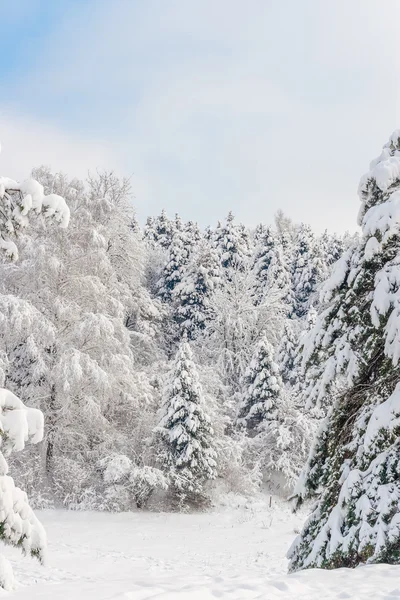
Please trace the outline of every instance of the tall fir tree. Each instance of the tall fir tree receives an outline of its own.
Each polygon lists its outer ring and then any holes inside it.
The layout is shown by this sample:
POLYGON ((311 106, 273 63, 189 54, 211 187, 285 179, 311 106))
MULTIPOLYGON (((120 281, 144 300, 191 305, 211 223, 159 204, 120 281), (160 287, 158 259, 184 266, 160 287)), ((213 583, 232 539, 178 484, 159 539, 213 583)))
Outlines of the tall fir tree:
POLYGON ((227 276, 229 280, 229 270, 234 269, 241 268, 249 254, 249 237, 243 225, 235 223, 233 212, 229 212, 224 224, 219 223, 216 229, 212 234, 214 246, 219 253, 222 267, 227 270, 227 276))
POLYGON ((205 239, 204 242, 198 245, 197 250, 193 255, 182 279, 175 289, 174 306, 174 318, 178 324, 181 338, 185 337, 190 340, 194 340, 200 331, 204 331, 213 314, 213 306, 212 302, 213 296, 221 281, 221 269, 218 254, 205 239))
POLYGON ((161 438, 161 446, 159 460, 162 469, 168 473, 172 488, 181 504, 195 504, 204 499, 204 484, 216 477, 216 454, 213 441, 214 434, 210 419, 205 410, 203 394, 191 349, 187 342, 182 342, 180 346, 170 371, 161 418, 155 433, 161 438))
POLYGON ((288 317, 292 316, 295 302, 292 285, 290 262, 288 258, 290 246, 285 248, 279 238, 277 242, 274 246, 272 253, 272 258, 267 271, 266 293, 271 295, 272 291, 278 294, 285 307, 285 312, 288 317))
POLYGON ((160 278, 159 283, 159 297, 165 302, 171 302, 173 297, 174 291, 177 285, 182 281, 186 267, 189 261, 191 248, 190 241, 186 233, 183 229, 175 229, 168 252, 168 259, 160 278))
POLYGON ((271 227, 265 227, 262 231, 258 232, 257 239, 257 244, 255 248, 254 255, 253 266, 255 278, 254 295, 255 303, 260 304, 263 300, 267 292, 268 280, 268 271, 274 255, 274 249, 277 242, 275 233, 273 231, 271 227))
POLYGON ((319 284, 326 278, 327 272, 327 266, 324 260, 323 248, 320 241, 313 233, 311 229, 308 225, 301 224, 296 234, 292 278, 293 282, 294 308, 294 314, 299 318, 304 317, 307 313, 311 303, 317 301, 317 292, 319 284))
POLYGON ((251 435, 255 435, 259 431, 260 425, 277 419, 279 405, 281 397, 283 385, 279 373, 279 368, 274 359, 274 351, 272 346, 264 336, 257 345, 252 359, 243 379, 243 393, 238 414, 238 424, 245 426, 251 435))
POLYGON ((399 465, 400 361, 400 214, 399 209, 400 183, 400 131, 396 131, 360 182, 359 193, 361 201, 359 220, 362 230, 362 240, 340 259, 323 290, 324 307, 305 343, 304 360, 310 377, 309 400, 311 405, 326 403, 329 409, 296 490, 298 504, 309 497, 314 500, 313 511, 289 552, 291 570, 316 567, 330 568, 351 567, 367 562, 400 563, 400 469, 399 465))
POLYGON ((151 219, 145 229, 145 236, 156 243, 165 250, 168 250, 172 242, 173 235, 176 228, 176 222, 169 219, 164 209, 163 209, 160 215, 154 219, 150 218, 151 219))
POLYGON ((277 362, 279 366, 281 377, 284 383, 292 387, 297 384, 299 375, 299 369, 296 361, 298 353, 298 335, 295 329, 293 321, 288 319, 286 320, 282 337, 278 350, 277 357, 277 362))

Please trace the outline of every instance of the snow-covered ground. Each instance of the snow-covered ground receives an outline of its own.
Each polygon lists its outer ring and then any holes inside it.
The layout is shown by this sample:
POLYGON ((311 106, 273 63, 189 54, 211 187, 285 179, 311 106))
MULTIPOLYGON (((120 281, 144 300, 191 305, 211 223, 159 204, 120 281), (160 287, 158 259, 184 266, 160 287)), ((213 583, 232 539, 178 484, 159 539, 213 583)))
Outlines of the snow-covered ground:
POLYGON ((309 600, 354 599, 393 600, 400 597, 400 568, 383 565, 359 568, 355 570, 307 571, 287 576, 286 550, 295 535, 294 530, 301 526, 301 517, 292 515, 288 507, 273 503, 272 508, 258 502, 247 507, 225 508, 211 513, 190 515, 145 513, 111 514, 56 511, 46 511, 38 514, 47 529, 49 540, 48 566, 42 567, 30 559, 20 559, 16 550, 6 549, 5 553, 12 561, 17 578, 22 586, 12 594, 15 600, 214 600, 218 599, 241 600, 253 599, 278 600, 309 600))

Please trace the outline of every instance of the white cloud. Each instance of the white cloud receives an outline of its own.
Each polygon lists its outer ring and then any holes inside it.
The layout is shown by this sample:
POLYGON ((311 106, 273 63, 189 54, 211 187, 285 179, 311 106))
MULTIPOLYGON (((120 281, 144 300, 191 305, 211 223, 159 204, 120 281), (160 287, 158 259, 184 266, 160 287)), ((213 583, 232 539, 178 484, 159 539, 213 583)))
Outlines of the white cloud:
POLYGON ((80 177, 85 178, 89 170, 95 171, 97 168, 118 169, 118 163, 115 152, 99 140, 88 139, 76 134, 67 132, 59 127, 22 115, 18 115, 6 108, 0 106, 0 139, 1 143, 0 168, 2 174, 17 180, 23 179, 29 176, 32 168, 42 165, 50 166, 54 172, 61 171, 73 177, 80 177))
POLYGON ((318 228, 341 230, 354 227, 358 203, 356 192, 358 180, 396 124, 398 55, 397 26, 400 9, 398 0, 336 0, 330 3, 319 0, 248 1, 236 0, 148 0, 142 4, 125 0, 94 1, 69 14, 43 44, 30 76, 19 87, 21 97, 35 92, 38 113, 44 103, 55 121, 69 122, 68 134, 52 130, 41 139, 43 153, 48 143, 64 170, 80 169, 108 161, 111 167, 118 163, 128 176, 133 172, 137 206, 142 217, 166 207, 170 213, 181 212, 184 218, 198 218, 202 224, 215 222, 232 208, 247 224, 270 220, 278 207, 318 228), (103 149, 95 140, 74 143, 83 122, 108 143, 103 149), (63 145, 57 136, 71 140, 63 145))

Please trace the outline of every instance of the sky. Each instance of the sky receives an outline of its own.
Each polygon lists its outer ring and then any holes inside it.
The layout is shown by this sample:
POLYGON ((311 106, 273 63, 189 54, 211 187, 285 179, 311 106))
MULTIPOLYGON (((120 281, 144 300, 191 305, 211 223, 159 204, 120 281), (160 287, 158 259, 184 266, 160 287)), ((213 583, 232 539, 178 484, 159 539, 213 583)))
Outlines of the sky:
POLYGON ((197 220, 203 227, 225 217, 230 209, 247 226, 270 222, 279 208, 298 222, 310 223, 317 231, 356 230, 358 181, 393 130, 399 127, 400 53, 398 34, 400 0, 191 0, 13 0, 0 0, 2 31, 0 39, 0 174, 19 179, 27 177, 33 167, 44 164, 78 178, 98 169, 114 169, 119 175, 131 178, 133 201, 140 220, 164 210, 171 216, 178 212, 185 219, 197 220))

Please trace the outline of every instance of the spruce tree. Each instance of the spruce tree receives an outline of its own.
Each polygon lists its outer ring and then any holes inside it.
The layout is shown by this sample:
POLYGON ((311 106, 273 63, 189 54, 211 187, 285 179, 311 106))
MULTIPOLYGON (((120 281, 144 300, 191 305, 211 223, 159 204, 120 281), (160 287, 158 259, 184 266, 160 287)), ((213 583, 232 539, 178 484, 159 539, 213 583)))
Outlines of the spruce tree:
POLYGON ((163 209, 160 215, 154 219, 150 218, 150 223, 148 220, 148 224, 145 229, 145 236, 152 240, 165 250, 168 250, 171 244, 175 228, 175 223, 168 218, 164 209, 163 209))
POLYGON ((272 258, 268 268, 267 275, 266 290, 269 294, 273 291, 277 293, 285 307, 286 316, 291 317, 293 314, 293 309, 295 301, 292 289, 292 282, 290 264, 288 257, 288 247, 285 248, 282 244, 279 237, 272 251, 272 258))
POLYGON ((292 276, 293 280, 294 310, 294 314, 299 318, 305 317, 312 302, 316 303, 318 285, 326 278, 327 272, 327 266, 324 260, 323 248, 319 239, 315 237, 310 227, 302 223, 296 235, 294 254, 293 271, 292 276))
POLYGON ((191 247, 186 232, 181 229, 175 229, 168 252, 168 259, 158 284, 160 298, 165 302, 171 302, 174 292, 176 286, 181 282, 184 275, 185 269, 189 261, 191 247))
POLYGON ((242 268, 246 258, 249 254, 249 240, 248 235, 243 225, 235 223, 233 213, 230 211, 224 224, 219 223, 216 229, 213 233, 213 238, 214 246, 220 254, 221 266, 228 271, 227 277, 229 280, 229 270, 233 268, 242 268))
POLYGON ((254 295, 255 303, 260 304, 263 300, 265 296, 268 283, 268 272, 274 253, 274 248, 276 243, 276 236, 270 227, 266 227, 262 232, 259 231, 257 235, 257 245, 255 250, 253 266, 255 278, 254 295))
POLYGON ((199 332, 203 331, 213 314, 212 298, 221 281, 221 269, 217 252, 205 241, 198 248, 191 260, 181 281, 175 289, 174 308, 174 317, 179 326, 180 336, 192 340, 196 338, 199 332))
POLYGON ((304 345, 304 359, 309 377, 309 402, 310 406, 326 404, 329 409, 296 490, 298 504, 309 497, 314 500, 313 512, 289 552, 291 570, 316 567, 330 568, 355 566, 361 563, 400 563, 400 476, 399 455, 400 371, 400 215, 399 211, 400 179, 400 131, 396 131, 360 182, 359 193, 361 201, 359 221, 363 233, 360 243, 349 249, 338 263, 323 290, 324 307, 304 345))
POLYGON ((169 380, 166 390, 161 419, 156 431, 161 440, 161 449, 159 457, 161 467, 168 475, 171 483, 172 491, 177 497, 181 505, 194 504, 204 499, 204 483, 216 477, 216 453, 213 447, 213 430, 210 419, 205 410, 203 394, 189 344, 184 341, 179 348, 169 374, 169 380))
POLYGON ((323 253, 324 258, 324 262, 328 268, 339 260, 345 249, 344 239, 336 234, 329 234, 326 230, 320 238, 320 242, 323 253))
POLYGON ((278 409, 283 386, 279 373, 279 368, 274 359, 274 351, 272 346, 264 336, 257 345, 252 359, 243 379, 243 392, 238 415, 238 424, 245 426, 251 435, 255 435, 259 431, 261 423, 276 421, 278 414, 278 409))
POLYGON ((296 359, 298 354, 298 341, 293 322, 290 320, 286 320, 280 345, 278 351, 277 360, 280 370, 280 374, 284 383, 294 387, 298 380, 299 371, 296 359))

